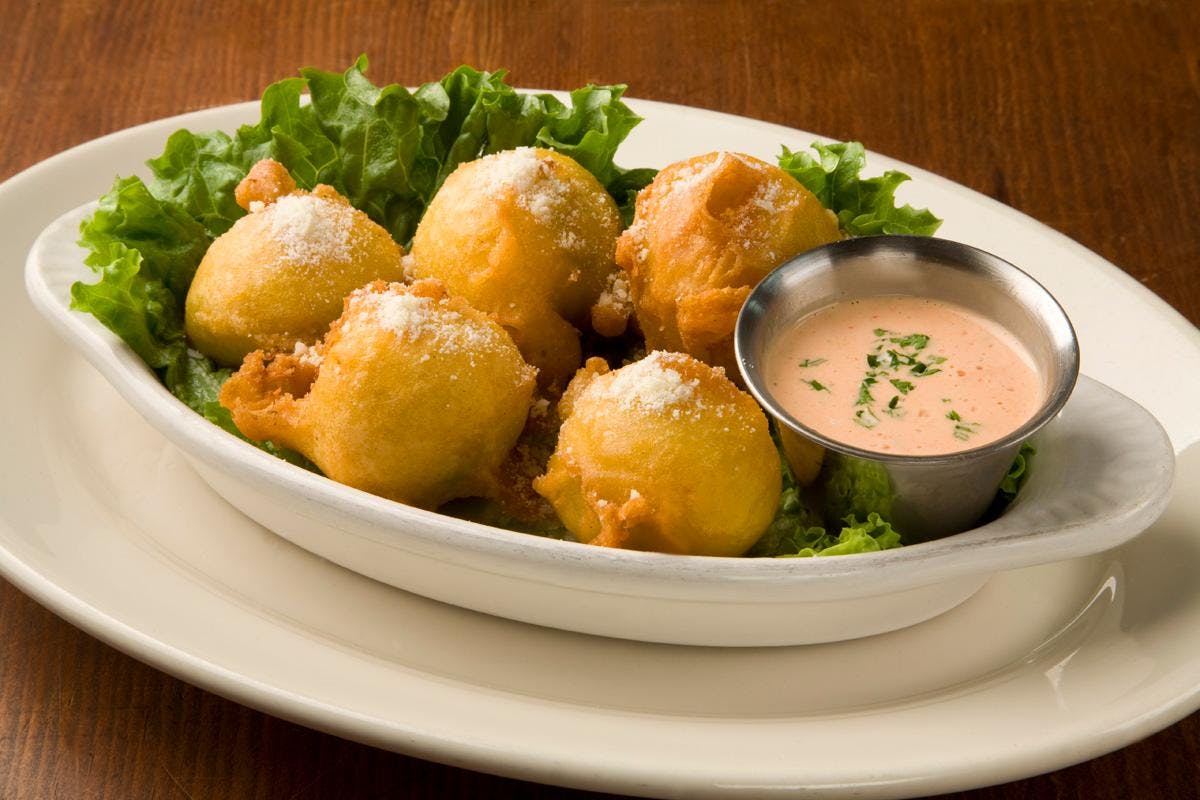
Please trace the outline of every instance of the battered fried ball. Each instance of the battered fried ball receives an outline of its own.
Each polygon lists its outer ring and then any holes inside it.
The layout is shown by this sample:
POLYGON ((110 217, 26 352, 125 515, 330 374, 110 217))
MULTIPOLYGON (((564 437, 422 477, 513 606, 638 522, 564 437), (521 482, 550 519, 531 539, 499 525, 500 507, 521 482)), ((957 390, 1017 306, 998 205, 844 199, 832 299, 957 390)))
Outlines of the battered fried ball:
POLYGON ((466 297, 475 307, 493 314, 512 334, 527 361, 540 369, 539 384, 561 390, 582 361, 578 330, 590 326, 590 314, 615 272, 614 251, 621 220, 614 202, 597 180, 574 160, 552 151, 525 147, 504 151, 462 164, 451 174, 430 204, 416 232, 412 250, 414 276, 441 279, 452 293, 466 297))
POLYGON ((375 279, 402 280, 401 251, 388 233, 329 186, 319 185, 310 193, 297 190, 285 167, 271 160, 257 163, 236 190, 237 201, 251 212, 213 242, 198 268, 185 302, 185 330, 196 348, 224 366, 237 366, 249 351, 291 349, 296 341, 314 344, 341 312, 344 296, 375 279))
POLYGON ((474 496, 491 497, 498 493, 498 470, 526 424, 537 372, 525 363, 506 330, 460 298, 448 296, 439 282, 426 280, 407 286, 376 282, 348 296, 344 312, 318 347, 275 356, 254 351, 222 388, 219 401, 232 412, 237 428, 254 441, 269 440, 304 454, 333 480, 400 502, 432 509, 453 498, 474 496))
POLYGON ((752 288, 780 263, 801 252, 841 238, 836 218, 804 186, 779 168, 746 155, 716 151, 673 164, 659 172, 654 181, 638 195, 634 223, 618 240, 616 260, 629 276, 633 308, 649 349, 684 351, 714 366, 723 366, 740 383, 731 340, 737 316, 752 288))
POLYGON ((768 423, 758 405, 716 369, 684 354, 657 352, 611 373, 603 360, 593 357, 574 377, 558 408, 564 419, 556 449, 545 474, 536 480, 533 487, 551 502, 565 527, 581 541, 612 547, 712 556, 740 556, 759 538, 774 517, 781 490, 780 460, 768 431, 768 423))

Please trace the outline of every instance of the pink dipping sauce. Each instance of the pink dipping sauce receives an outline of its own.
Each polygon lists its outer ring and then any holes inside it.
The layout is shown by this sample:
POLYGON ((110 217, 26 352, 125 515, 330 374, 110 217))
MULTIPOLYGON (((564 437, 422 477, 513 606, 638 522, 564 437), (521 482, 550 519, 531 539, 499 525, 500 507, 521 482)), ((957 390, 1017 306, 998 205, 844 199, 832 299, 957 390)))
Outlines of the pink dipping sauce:
POLYGON ((766 355, 767 389, 796 419, 832 440, 866 450, 897 455, 947 454, 983 446, 1013 432, 1033 416, 1044 400, 1044 388, 1029 354, 1016 338, 994 322, 960 306, 937 300, 907 296, 891 296, 842 301, 808 315, 775 342, 766 355))

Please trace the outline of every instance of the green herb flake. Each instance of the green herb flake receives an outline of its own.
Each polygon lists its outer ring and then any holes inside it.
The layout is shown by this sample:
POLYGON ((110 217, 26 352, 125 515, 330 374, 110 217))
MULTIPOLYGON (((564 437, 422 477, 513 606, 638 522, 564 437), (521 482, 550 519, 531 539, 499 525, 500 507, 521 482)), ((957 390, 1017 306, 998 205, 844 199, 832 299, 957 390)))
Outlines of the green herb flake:
POLYGON ((923 350, 928 344, 930 336, 920 333, 914 333, 904 337, 892 337, 888 339, 889 342, 895 344, 904 349, 911 349, 917 351, 923 350))
POLYGON ((829 392, 829 388, 815 379, 811 380, 804 380, 802 382, 810 386, 813 390, 829 392))
POLYGON ((827 359, 822 357, 823 358, 810 359, 806 359, 797 365, 801 368, 806 368, 815 367, 820 365, 826 363, 827 359))
POLYGON ((910 382, 899 379, 894 379, 894 378, 889 381, 893 387, 894 387, 902 394, 906 395, 914 388, 914 384, 910 382))
POLYGON ((964 421, 960 414, 956 410, 951 410, 946 415, 947 419, 955 422, 953 433, 954 437, 961 441, 965 441, 975 434, 981 426, 979 422, 972 422, 964 421))

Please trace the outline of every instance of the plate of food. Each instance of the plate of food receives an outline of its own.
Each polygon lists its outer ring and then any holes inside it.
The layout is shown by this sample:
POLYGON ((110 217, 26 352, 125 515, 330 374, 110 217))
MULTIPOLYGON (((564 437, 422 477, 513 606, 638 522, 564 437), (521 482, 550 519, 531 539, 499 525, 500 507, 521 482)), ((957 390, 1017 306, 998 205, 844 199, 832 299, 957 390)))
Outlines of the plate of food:
MULTIPOLYGON (((45 464, 74 452, 75 464, 56 485, 74 504, 71 509, 36 492, 13 504, 5 542, 5 571, 18 584, 81 625, 145 659, 256 706, 350 736, 452 762, 548 781, 644 793, 725 792, 735 784, 753 792, 786 785, 864 789, 861 772, 843 758, 787 760, 769 742, 805 740, 805 732, 820 727, 823 747, 853 741, 856 725, 916 725, 929 733, 921 745, 904 745, 873 768, 870 782, 876 795, 931 791, 1019 776, 1111 749, 1192 709, 1195 684, 1178 679, 1196 674, 1185 649, 1159 635, 1196 610, 1189 588, 1168 579, 1173 573, 1146 541, 1186 538, 1193 512, 1179 496, 1162 521, 1143 540, 1101 556, 1075 557, 1097 552, 1131 538, 1163 510, 1169 482, 1172 454, 1156 421, 1169 433, 1176 452, 1181 452, 1180 481, 1196 480, 1186 453, 1197 437, 1195 421, 1167 371, 1159 378, 1138 353, 1131 330, 1165 337, 1178 345, 1174 357, 1200 359, 1194 329, 1111 266, 1035 222, 931 175, 908 170, 914 177, 908 200, 931 208, 954 208, 940 233, 1016 262, 1054 294, 1078 330, 1083 372, 1113 387, 1115 392, 1085 379, 1059 418, 1038 435, 1039 454, 1031 478, 1007 512, 967 537, 1042 506, 1045 496, 1083 486, 1103 511, 1123 508, 1127 516, 1107 517, 1086 549, 1057 551, 1052 530, 1043 540, 1050 552, 1039 559, 1003 561, 1024 546, 1020 532, 1031 530, 1021 524, 999 537, 990 570, 1014 569, 987 580, 988 569, 973 587, 958 586, 960 596, 950 601, 924 599, 925 618, 958 607, 915 628, 824 647, 724 649, 668 647, 569 634, 457 610, 376 584, 294 549, 220 503, 186 467, 180 455, 118 401, 111 387, 49 337, 26 344, 43 355, 35 364, 73 363, 59 378, 55 407, 63 410, 64 427, 14 430, 13 441, 27 455, 26 464, 45 464), (1070 719, 1040 726, 1020 750, 992 760, 988 769, 965 770, 964 765, 988 760, 1024 712, 1024 721, 1052 713, 1047 696, 1036 688, 1047 658, 1058 657, 1058 701, 1071 707, 1070 719), (1134 671, 1107 669, 1101 654, 1115 635, 1108 622, 1134 608, 1155 634, 1122 647, 1134 647, 1137 663, 1155 667, 1134 671), (792 684, 797 675, 864 674, 883 650, 908 665, 882 686, 852 680, 845 687, 797 691, 792 684), (1146 587, 1146 570, 1165 569, 1159 584, 1179 592, 1170 614, 1162 606, 1133 600, 1146 587), (956 736, 955 722, 984 708, 976 702, 1002 709, 974 736, 956 736), (745 757, 735 764, 718 757, 718 741, 735 728, 747 736, 745 757), (82 509, 108 508, 97 515, 106 522, 70 546, 67 530, 78 527, 82 509), (739 700, 733 692, 715 691, 702 677, 712 670, 736 676, 731 685, 758 687, 739 700), (565 749, 565 730, 586 729, 609 746, 565 749), (111 476, 125 477, 133 469, 170 476, 148 493, 143 480, 136 488, 111 476), (318 685, 336 663, 339 670, 351 670, 361 682, 356 687, 318 685), (521 718, 519 737, 499 740, 487 732, 502 719, 521 718), (467 697, 476 707, 460 717, 431 724, 436 706, 460 708, 467 697), (1122 298, 1130 322, 1113 323, 1105 298, 1115 293, 1122 298), (97 396, 107 400, 93 409, 103 409, 103 426, 85 424, 90 413, 80 399, 97 396), (364 692, 392 684, 386 710, 371 704, 364 692), (1061 683, 1065 673, 1089 684, 1091 701, 1082 702, 1072 686, 1061 683), (205 613, 222 619, 225 638, 199 622, 205 613), (188 518, 164 523, 170 511, 180 508, 195 510, 188 518), (1135 356, 1143 366, 1136 382, 1124 370, 1135 356), (99 474, 105 492, 81 489, 99 474), (468 656, 461 649, 469 641, 485 657, 468 656), (978 641, 978 631, 987 629, 994 635, 985 647, 978 641), (932 742, 946 742, 945 754, 931 755, 932 742), (1111 484, 1067 478, 1103 475, 1111 484), (155 593, 171 600, 164 605, 144 601, 155 593), (363 608, 381 609, 376 619, 364 619, 363 608), (934 658, 934 653, 961 652, 955 659, 934 658), (645 750, 646 741, 676 743, 645 750), (534 654, 539 666, 529 673, 527 660, 534 654), (520 668, 506 652, 521 652, 520 668), (744 725, 752 719, 760 723, 752 733, 744 725), (1104 474, 1105 463, 1121 468, 1104 474), (1019 569, 1037 561, 1046 566, 1019 569), (89 581, 85 561, 96 576, 89 581), (1112 436, 1095 436, 1096 427, 1112 436), (20 531, 37 531, 35 540, 20 531), (677 680, 690 671, 695 679, 677 680), (612 664, 624 664, 614 675, 612 664)), ((804 622, 837 616, 836 606, 852 605, 827 586, 842 582, 842 587, 876 581, 873 596, 902 595, 911 586, 896 577, 900 569, 881 559, 912 552, 894 563, 921 568, 921 560, 944 584, 963 579, 943 550, 956 536, 889 548, 888 527, 878 515, 875 527, 862 531, 808 533, 818 526, 802 526, 806 538, 789 537, 790 558, 736 558, 725 554, 666 555, 587 544, 497 529, 494 509, 454 509, 457 517, 409 509, 397 524, 394 509, 408 507, 310 471, 313 460, 326 475, 337 471, 327 454, 311 447, 271 447, 301 467, 237 438, 203 416, 213 398, 197 394, 181 403, 181 392, 169 393, 166 386, 213 394, 219 402, 240 377, 246 407, 265 412, 274 424, 288 416, 274 403, 287 394, 294 400, 305 392, 287 392, 268 374, 273 363, 287 380, 307 380, 315 388, 313 373, 350 356, 335 353, 339 345, 358 337, 352 318, 389 319, 394 328, 386 334, 404 339, 395 328, 428 324, 415 305, 457 317, 456 325, 467 325, 470 339, 503 344, 492 349, 509 355, 515 365, 503 372, 527 415, 550 393, 544 411, 556 400, 553 384, 537 385, 543 373, 554 373, 561 348, 523 349, 512 331, 530 329, 529 319, 518 314, 500 326, 503 337, 492 328, 498 312, 489 309, 490 320, 474 317, 470 306, 457 306, 445 287, 421 282, 421 259, 399 267, 415 274, 361 292, 341 310, 340 336, 278 348, 268 357, 260 342, 232 378, 181 335, 186 321, 182 312, 175 333, 161 319, 143 314, 139 323, 148 337, 133 347, 110 334, 108 340, 92 335, 92 352, 80 349, 155 428, 166 433, 207 480, 266 525, 294 538, 307 525, 315 538, 328 538, 331 526, 343 540, 374 549, 374 556, 357 556, 353 569, 395 584, 387 570, 411 559, 430 584, 462 582, 462 574, 437 569, 438 564, 462 565, 431 551, 429 543, 406 545, 404 559, 389 559, 378 555, 389 544, 388 533, 416 520, 462 542, 465 529, 485 542, 520 542, 526 573, 541 573, 542 584, 573 593, 572 606, 561 613, 565 621, 535 620, 578 630, 572 619, 611 616, 613 585, 629 602, 622 611, 625 616, 666 614, 670 605, 648 605, 638 598, 662 599, 662 585, 684 587, 673 600, 694 610, 739 605, 737 596, 696 595, 715 584, 732 593, 741 582, 747 592, 757 591, 752 571, 760 564, 771 577, 804 575, 783 593, 784 603, 794 603, 798 586, 812 605, 826 604, 823 615, 814 608, 804 622), (205 447, 237 455, 216 468, 175 434, 190 429, 205 447), (600 571, 591 597, 568 571, 546 575, 546 570, 588 567, 600 571), (277 489, 273 505, 294 515, 280 525, 278 512, 254 511, 252 498, 277 489), (868 552, 835 557, 796 558, 855 541, 868 552), (96 359, 104 353, 126 376, 138 376, 144 399, 96 359), (672 571, 665 564, 706 565, 680 567, 681 576, 653 575, 656 584, 636 585, 643 567, 647 573, 672 571), (157 373, 143 361, 147 346, 161 350, 157 373), (731 565, 723 581, 710 565, 731 565), (544 357, 536 374, 530 358, 544 357), (244 471, 230 471, 229 464, 238 460, 244 471), (184 341, 183 350, 172 349, 172 342, 184 341), (332 518, 330 507, 344 514, 332 518)), ((55 218, 87 201, 65 177, 101 182, 114 166, 128 173, 176 128, 244 130, 247 143, 264 129, 254 103, 190 116, 115 135, 64 154, 13 179, 4 189, 26 242, 55 218), (58 205, 27 203, 31 192, 58 205)), ((668 426, 678 410, 681 418, 695 410, 669 400, 699 393, 714 411, 731 414, 747 395, 725 374, 719 383, 713 366, 676 360, 676 355, 652 356, 665 348, 645 337, 652 353, 630 358, 629 342, 589 342, 587 337, 575 339, 580 359, 588 347, 613 347, 606 366, 595 364, 576 393, 559 384, 579 405, 581 416, 606 420, 613 408, 586 409, 587 404, 640 395, 642 404, 663 407, 668 426), (646 374, 619 387, 629 368, 648 361, 656 389, 646 395, 646 374), (722 403, 705 393, 712 382, 725 397, 738 399, 722 403)), ((811 139, 809 134, 711 113, 641 102, 628 105, 646 119, 621 148, 622 158, 632 164, 667 167, 704 152, 741 152, 768 167, 780 143, 796 147, 811 139)), ((171 157, 156 159, 159 169, 178 168, 177 196, 208 210, 190 219, 209 235, 227 223, 226 233, 242 220, 273 212, 283 227, 320 229, 324 221, 286 211, 289 197, 318 196, 315 178, 304 195, 294 190, 252 197, 245 203, 261 205, 232 212, 237 187, 259 158, 237 175, 223 169, 218 138, 194 145, 190 152, 218 156, 189 162, 184 139, 172 136, 171 157), (218 190, 223 180, 229 203, 218 190)), ((567 510, 558 511, 559 521, 577 539, 647 535, 670 540, 670 527, 655 525, 630 527, 644 484, 630 486, 620 474, 615 486, 582 493, 589 514, 580 514, 572 530, 570 494, 555 498, 554 486, 590 481, 566 455, 554 452, 565 462, 559 478, 539 467, 530 483, 539 484, 567 510), (608 519, 606 505, 618 501, 622 515, 608 519), (609 497, 605 492, 616 491, 622 495, 609 497)), ((495 552, 470 555, 471 546, 455 548, 467 552, 480 579, 480 599, 465 604, 516 618, 529 619, 511 608, 523 603, 553 602, 553 596, 529 597, 538 577, 511 572, 495 552)), ((403 226, 422 221, 394 197, 378 197, 362 204, 379 217, 373 222, 403 240, 403 226)), ((114 243, 105 254, 115 259, 98 263, 100 273, 128 279, 144 254, 119 251, 114 243)), ((723 308, 723 297, 710 297, 681 316, 699 325, 688 336, 710 335, 713 318, 705 309, 723 308)), ((614 172, 626 187, 590 174, 604 188, 616 217, 624 225, 619 202, 621 191, 630 192, 638 170, 614 172)), ((351 73, 338 77, 374 102, 401 105, 397 89, 370 92, 351 73)), ((126 295, 109 294, 110 311, 131 297, 188 305, 125 283, 126 295)), ((30 275, 47 275, 35 268, 53 262, 53 246, 70 240, 59 230, 59 236, 41 241, 30 275)), ((826 148, 802 164, 834 174, 839 160, 826 148)), ((884 623, 873 630, 824 633, 808 641, 844 639, 916 622, 884 623)), ((145 239, 161 245, 160 258, 188 255, 178 244, 154 232, 145 239)), ((11 398, 13 419, 28 418, 36 398, 23 395, 11 398)), ((795 608, 758 629, 800 629, 795 608)), ((587 231, 576 229, 564 238, 559 230, 548 246, 570 249, 587 231)), ((95 219, 97 207, 83 209, 57 223, 60 229, 72 227, 85 217, 95 219)), ((68 292, 76 277, 58 272, 46 291, 68 292)), ((768 525, 780 514, 778 491, 787 473, 776 475, 768 525)), ((701 541, 723 541, 731 527, 717 512, 713 517, 717 535, 701 541)), ((128 222, 118 201, 102 200, 98 210, 128 222)), ((543 112, 550 118, 580 106, 544 101, 543 112)), ((626 629, 591 631, 647 639, 663 638, 626 629)), ((487 390, 499 413, 506 404, 499 383, 487 390)), ((387 394, 402 395, 422 380, 406 380, 388 388, 387 394)), ((321 551, 312 541, 301 542, 309 551, 347 562, 351 557, 321 551)), ((721 335, 707 341, 709 360, 718 361, 721 335)), ((705 630, 704 617, 713 609, 694 614, 693 632, 705 630)), ((733 469, 737 462, 718 449, 714 461, 733 469)), ((598 295, 623 293, 605 277, 598 295)), ((886 169, 903 167, 872 155, 872 163, 886 169)), ((743 605, 767 612, 763 596, 743 605)), ((1077 513, 1090 503, 1076 500, 1063 504, 1077 513)), ((447 98, 462 78, 442 82, 447 98)), ((869 222, 854 213, 838 226, 869 222)), ((767 433, 776 470, 785 470, 767 433)), ((511 285, 499 297, 514 303, 516 290, 511 285)), ((330 403, 329 409, 354 408, 362 403, 330 403)), ((563 125, 554 141, 572 143, 563 125)), ((319 154, 319 140, 303 148, 308 155, 319 154)), ((253 438, 250 424, 235 423, 237 430, 253 438)), ((293 432, 312 424, 284 420, 293 432)), ((444 325, 430 331, 429 337, 447 337, 444 325)), ((332 441, 328 434, 288 439, 293 445, 305 437, 332 441)), ((924 219, 923 214, 908 207, 909 221, 924 219)), ((349 198, 356 190, 333 179, 349 198)), ((238 402, 217 406, 240 414, 238 402)), ((778 197, 759 199, 778 210, 778 197)), ((536 218, 536 202, 521 212, 536 218)), ((232 304, 223 300, 209 305, 218 310, 232 304)), ((669 506, 661 497, 652 497, 659 508, 669 506)), ((437 597, 418 584, 407 587, 437 597)), ((641 248, 627 248, 636 262, 641 248)), ((643 333, 654 324, 636 321, 643 333)), ((76 310, 69 319, 90 319, 76 310)), ((899 332, 895 338, 908 339, 913 332, 899 332)), ((304 259, 305 245, 292 248, 304 259)), ((584 165, 588 156, 570 157, 584 165)), ((522 563, 515 550, 511 564, 522 563)), ((15 459, 8 466, 18 476, 15 459)), ((332 410, 316 417, 338 416, 332 410)), ((478 432, 469 440, 483 442, 478 432)))
MULTIPOLYGON (((153 181, 121 177, 100 202, 65 214, 39 237, 28 258, 27 283, 34 303, 142 414, 185 451, 211 486, 253 519, 316 554, 394 586, 473 609, 586 633, 680 644, 737 645, 804 644, 874 634, 927 619, 960 603, 997 571, 1109 549, 1145 529, 1166 504, 1174 460, 1165 434, 1142 408, 1087 380, 1075 405, 1045 436, 1045 469, 1029 469, 1021 447, 1060 412, 1075 386, 1079 355, 1069 321, 1050 295, 1019 270, 975 273, 943 310, 949 322, 907 312, 906 299, 925 304, 966 273, 967 255, 914 249, 941 222, 928 210, 896 205, 892 196, 903 174, 861 178, 861 146, 817 144, 814 156, 785 148, 776 165, 733 150, 694 155, 655 170, 616 167, 613 153, 636 121, 616 87, 586 87, 564 104, 549 94, 488 106, 494 77, 463 68, 411 95, 397 88, 374 95, 357 64, 343 75, 305 71, 313 102, 304 104, 294 78, 266 89, 260 122, 232 134, 177 131, 151 165, 153 181), (867 237, 878 270, 848 287, 854 266, 840 265, 816 308, 879 302, 855 346, 874 348, 863 380, 831 379, 853 393, 818 415, 848 420, 839 442, 859 431, 873 437, 876 461, 855 458, 812 433, 775 430, 743 386, 747 358, 734 356, 734 324, 756 285, 781 262, 844 249, 848 236, 867 237), (1017 330, 1022 319, 1045 318, 1028 345, 988 334, 984 316, 1017 330), (1035 483, 1025 497, 977 526, 992 505, 1007 505, 1019 487, 1011 469, 1035 483), (861 401, 878 381, 892 393, 876 414, 861 401), (1010 396, 1022 399, 1009 424, 987 413, 1010 396), (904 481, 920 460, 935 470, 924 482, 904 481), (881 476, 884 455, 910 462, 881 476), (996 375, 1024 376, 1025 383, 995 384, 996 375), (923 426, 907 445, 899 438, 909 425, 923 426)), ((827 377, 828 341, 786 374, 827 377)), ((833 393, 810 376, 799 406, 833 393)))

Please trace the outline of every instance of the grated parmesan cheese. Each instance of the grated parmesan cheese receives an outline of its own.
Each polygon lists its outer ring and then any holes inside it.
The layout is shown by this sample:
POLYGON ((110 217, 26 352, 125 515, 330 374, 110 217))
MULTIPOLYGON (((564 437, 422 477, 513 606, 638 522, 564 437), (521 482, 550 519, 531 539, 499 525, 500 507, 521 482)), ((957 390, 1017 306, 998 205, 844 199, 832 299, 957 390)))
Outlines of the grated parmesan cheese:
POLYGON ((296 194, 281 197, 262 211, 266 217, 272 239, 280 245, 285 261, 305 265, 316 265, 324 261, 348 261, 350 257, 350 246, 353 212, 350 207, 312 195, 296 194))
POLYGON ((607 279, 606 287, 597 300, 596 305, 602 307, 613 309, 622 314, 629 315, 632 311, 632 302, 630 281, 626 272, 618 270, 610 274, 607 279))
POLYGON ((309 346, 303 341, 297 340, 292 353, 300 362, 311 366, 315 366, 319 367, 323 361, 323 355, 318 348, 309 346))
POLYGON ((431 336, 433 347, 442 352, 478 352, 495 348, 501 343, 498 334, 488 326, 443 306, 430 298, 404 292, 388 291, 382 292, 359 289, 353 295, 359 313, 350 319, 357 325, 376 325, 390 331, 402 340, 412 341, 424 336, 431 336))
POLYGON ((557 175, 552 162, 540 156, 534 147, 518 147, 481 158, 473 172, 476 190, 498 201, 512 192, 517 206, 528 211, 538 223, 558 226, 557 245, 573 252, 582 249, 586 243, 577 230, 579 221, 577 211, 570 206, 570 185, 557 175))
POLYGON ((602 390, 605 397, 614 401, 624 410, 638 408, 658 412, 690 403, 699 408, 695 401, 698 378, 686 382, 678 371, 669 367, 665 352, 655 351, 645 358, 613 373, 612 379, 604 384, 602 390))

